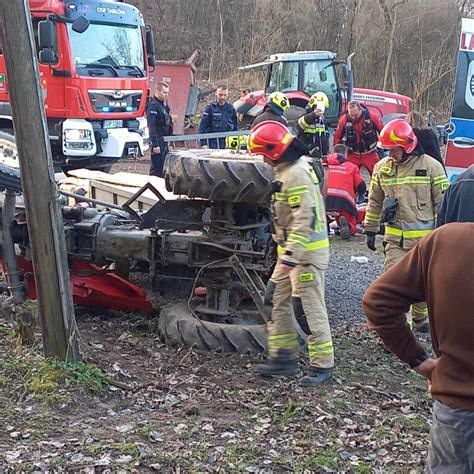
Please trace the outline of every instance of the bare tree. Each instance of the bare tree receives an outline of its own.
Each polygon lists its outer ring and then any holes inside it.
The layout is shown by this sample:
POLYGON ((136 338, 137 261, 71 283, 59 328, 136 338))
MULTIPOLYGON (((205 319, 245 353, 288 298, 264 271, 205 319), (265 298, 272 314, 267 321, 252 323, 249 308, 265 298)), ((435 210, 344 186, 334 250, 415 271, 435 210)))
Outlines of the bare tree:
POLYGON ((158 57, 164 59, 185 59, 196 48, 205 53, 200 75, 211 81, 228 78, 250 84, 258 75, 244 76, 236 71, 239 66, 262 60, 266 56, 273 53, 300 50, 327 50, 335 52, 342 59, 355 50, 354 67, 356 86, 374 88, 390 89, 413 97, 417 107, 431 108, 445 114, 450 107, 448 103, 453 84, 461 17, 474 17, 474 5, 471 0, 306 0, 204 0, 195 3, 185 0, 128 0, 135 3, 143 12, 147 23, 154 27, 158 57))

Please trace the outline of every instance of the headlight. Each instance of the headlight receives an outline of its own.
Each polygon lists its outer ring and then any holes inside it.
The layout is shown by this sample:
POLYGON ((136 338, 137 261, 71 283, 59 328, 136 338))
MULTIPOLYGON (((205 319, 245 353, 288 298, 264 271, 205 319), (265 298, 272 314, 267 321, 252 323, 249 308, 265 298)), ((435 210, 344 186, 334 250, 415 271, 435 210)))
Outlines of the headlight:
POLYGON ((64 131, 64 137, 66 141, 69 141, 90 140, 90 132, 89 130, 81 129, 70 129, 64 131))

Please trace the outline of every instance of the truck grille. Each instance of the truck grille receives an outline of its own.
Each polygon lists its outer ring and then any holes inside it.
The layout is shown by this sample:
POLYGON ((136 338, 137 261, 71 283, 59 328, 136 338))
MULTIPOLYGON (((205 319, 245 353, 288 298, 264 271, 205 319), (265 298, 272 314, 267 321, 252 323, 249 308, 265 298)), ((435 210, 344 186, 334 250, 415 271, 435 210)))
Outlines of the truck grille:
POLYGON ((97 112, 109 113, 112 112, 133 112, 139 109, 144 92, 141 90, 89 90, 89 96, 93 110, 97 112))

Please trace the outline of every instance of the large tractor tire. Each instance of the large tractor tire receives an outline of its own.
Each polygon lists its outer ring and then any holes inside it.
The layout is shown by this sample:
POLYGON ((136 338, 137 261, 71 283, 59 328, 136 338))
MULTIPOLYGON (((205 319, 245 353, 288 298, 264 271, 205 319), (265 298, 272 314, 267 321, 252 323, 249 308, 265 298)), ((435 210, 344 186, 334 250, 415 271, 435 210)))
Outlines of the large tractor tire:
POLYGON ((225 324, 203 321, 198 319, 191 314, 186 303, 182 302, 165 306, 161 312, 159 319, 159 331, 164 342, 168 345, 181 345, 198 349, 219 352, 230 352, 246 354, 262 352, 266 351, 266 332, 265 325, 241 325, 225 324))
MULTIPOLYGON (((159 319, 159 332, 164 343, 170 346, 182 346, 217 352, 229 352, 247 354, 266 352, 267 346, 266 328, 265 324, 228 324, 204 321, 197 318, 190 312, 186 302, 178 302, 166 306, 162 309, 159 319)), ((307 332, 296 321, 296 326, 299 333, 301 351, 306 347, 307 332)))
POLYGON ((21 184, 21 179, 20 172, 18 168, 13 167, 0 163, 0 189, 9 189, 20 193, 22 189, 21 184))
POLYGON ((18 155, 15 137, 9 129, 8 131, 0 131, 0 163, 15 168, 19 168, 19 164, 18 155))
POLYGON ((235 203, 247 202, 265 205, 269 203, 274 175, 272 168, 264 163, 261 158, 256 157, 243 153, 237 153, 224 150, 187 150, 183 151, 173 151, 168 154, 164 167, 164 176, 167 189, 177 195, 185 195, 191 198, 204 198, 212 201, 216 200, 235 203))

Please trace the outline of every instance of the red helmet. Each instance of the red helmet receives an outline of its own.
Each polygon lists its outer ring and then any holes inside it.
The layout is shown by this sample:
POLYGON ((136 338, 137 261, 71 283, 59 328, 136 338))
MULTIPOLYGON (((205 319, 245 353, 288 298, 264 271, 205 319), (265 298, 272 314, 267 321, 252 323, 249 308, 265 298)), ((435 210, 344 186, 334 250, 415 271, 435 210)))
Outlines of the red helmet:
POLYGON ((418 142, 418 141, 410 124, 405 119, 394 119, 385 125, 381 131, 379 136, 378 147, 384 149, 390 149, 398 147, 402 147, 406 153, 411 153, 415 148, 418 142))
POLYGON ((265 121, 258 124, 251 130, 247 145, 248 149, 251 154, 262 154, 271 160, 276 161, 280 160, 287 149, 294 139, 294 137, 286 126, 278 122, 272 121, 265 121))

